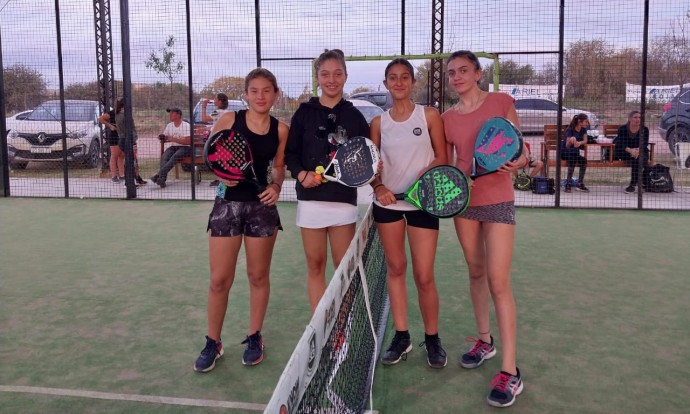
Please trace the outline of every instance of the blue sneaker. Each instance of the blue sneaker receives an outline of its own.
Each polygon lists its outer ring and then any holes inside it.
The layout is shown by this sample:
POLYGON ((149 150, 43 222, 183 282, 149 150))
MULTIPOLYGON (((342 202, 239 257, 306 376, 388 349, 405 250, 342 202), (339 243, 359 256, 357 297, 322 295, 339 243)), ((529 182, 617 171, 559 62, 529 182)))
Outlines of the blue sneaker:
POLYGON ((206 336, 206 345, 195 362, 194 371, 199 372, 210 372, 215 366, 215 361, 223 355, 222 342, 220 341, 216 341, 206 336))
POLYGON ((512 375, 504 371, 499 372, 494 378, 491 383, 492 389, 487 398, 487 402, 491 405, 497 407, 506 407, 510 406, 515 402, 516 396, 522 392, 524 388, 523 382, 521 380, 520 372, 516 366, 517 375, 512 375))
POLYGON ((491 335, 491 344, 487 343, 477 338, 467 338, 467 342, 475 342, 475 345, 467 352, 462 355, 460 361, 460 365, 465 368, 475 368, 483 364, 487 360, 495 356, 496 354, 493 337, 491 335))
POLYGON ((247 366, 253 366, 259 364, 263 359, 263 342, 262 337, 259 331, 247 337, 241 344, 246 344, 245 350, 243 356, 243 364, 247 366))

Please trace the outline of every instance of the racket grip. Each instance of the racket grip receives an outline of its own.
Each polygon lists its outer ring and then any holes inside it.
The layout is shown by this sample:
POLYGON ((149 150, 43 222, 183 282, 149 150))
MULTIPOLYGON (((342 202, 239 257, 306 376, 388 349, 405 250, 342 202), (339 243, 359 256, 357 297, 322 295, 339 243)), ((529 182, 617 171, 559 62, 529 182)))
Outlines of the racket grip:
POLYGON ((405 198, 405 194, 403 193, 399 193, 394 195, 397 201, 398 200, 404 200, 405 198))

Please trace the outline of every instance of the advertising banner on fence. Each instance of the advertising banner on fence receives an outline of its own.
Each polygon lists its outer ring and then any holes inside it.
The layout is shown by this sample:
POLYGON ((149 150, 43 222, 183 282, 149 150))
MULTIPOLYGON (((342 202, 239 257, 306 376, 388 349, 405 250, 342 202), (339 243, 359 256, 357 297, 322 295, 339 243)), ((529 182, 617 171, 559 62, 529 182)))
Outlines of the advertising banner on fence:
POLYGON ((528 85, 506 84, 499 84, 499 91, 506 93, 512 96, 516 99, 525 98, 542 98, 556 101, 558 96, 558 85, 528 85))
MULTIPOLYGON (((680 85, 658 86, 648 86, 646 88, 646 101, 651 102, 664 103, 669 101, 679 93, 680 89, 680 85)), ((641 98, 641 85, 626 83, 626 102, 639 102, 641 98)), ((684 90, 690 88, 690 83, 683 85, 684 90)))

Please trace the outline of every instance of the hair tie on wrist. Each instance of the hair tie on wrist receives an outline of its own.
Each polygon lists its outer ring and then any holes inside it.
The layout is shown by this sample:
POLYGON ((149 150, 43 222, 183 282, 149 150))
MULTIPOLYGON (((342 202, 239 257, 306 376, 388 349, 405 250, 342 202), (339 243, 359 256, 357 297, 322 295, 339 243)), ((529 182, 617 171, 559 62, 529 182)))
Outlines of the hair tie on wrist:
POLYGON ((307 176, 308 176, 308 172, 305 171, 305 175, 302 180, 299 181, 300 185, 301 184, 305 181, 307 176))
POLYGON ((376 191, 377 188, 384 185, 383 183, 378 183, 380 184, 376 184, 373 188, 373 191, 376 191))

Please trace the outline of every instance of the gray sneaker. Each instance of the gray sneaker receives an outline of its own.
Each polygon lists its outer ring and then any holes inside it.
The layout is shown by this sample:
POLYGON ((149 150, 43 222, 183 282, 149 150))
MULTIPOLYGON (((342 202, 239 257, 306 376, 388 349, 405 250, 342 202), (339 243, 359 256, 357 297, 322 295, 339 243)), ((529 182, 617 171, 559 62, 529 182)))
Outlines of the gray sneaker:
POLYGON ((475 368, 483 364, 486 360, 490 359, 496 355, 496 349, 495 349, 493 337, 491 335, 491 344, 487 343, 477 338, 467 338, 467 342, 475 342, 475 345, 467 352, 462 355, 460 361, 460 365, 465 368, 475 368))

